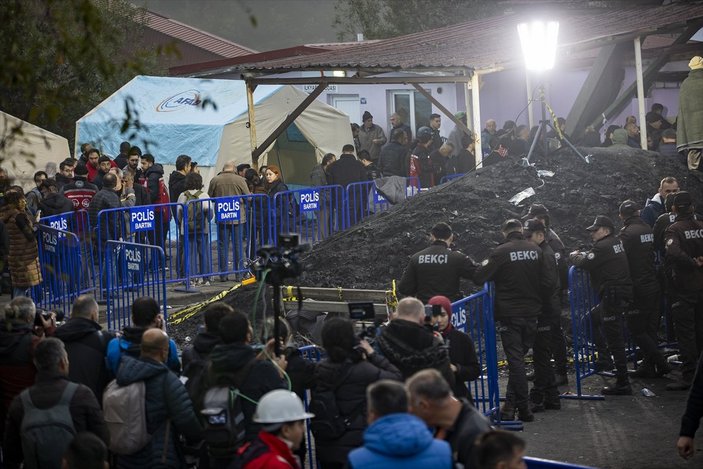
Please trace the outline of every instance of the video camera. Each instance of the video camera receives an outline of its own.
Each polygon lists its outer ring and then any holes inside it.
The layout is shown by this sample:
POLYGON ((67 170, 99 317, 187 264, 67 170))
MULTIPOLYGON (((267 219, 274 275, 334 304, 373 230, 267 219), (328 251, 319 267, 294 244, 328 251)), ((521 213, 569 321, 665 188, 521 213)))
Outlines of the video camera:
POLYGON ((433 316, 440 316, 442 313, 442 305, 425 305, 425 317, 424 319, 426 328, 432 331, 438 331, 439 329, 438 325, 433 324, 433 316))
POLYGON ((56 322, 58 323, 64 321, 65 317, 65 313, 62 311, 50 311, 39 308, 37 308, 34 320, 34 325, 37 327, 43 327, 42 317, 45 321, 49 321, 51 318, 51 313, 54 312, 56 316, 56 322))
POLYGON ((265 277, 266 283, 273 285, 281 285, 284 279, 297 277, 302 273, 303 268, 298 258, 300 254, 309 250, 310 244, 299 244, 299 236, 296 232, 295 233, 279 234, 278 242, 278 246, 264 246, 257 251, 258 258, 253 262, 251 266, 255 273, 258 282, 264 278, 264 272, 269 271, 265 277))
POLYGON ((357 336, 360 340, 366 339, 369 343, 373 343, 377 335, 377 328, 376 323, 375 310, 373 302, 348 302, 349 317, 351 321, 358 322, 359 328, 360 330, 357 336))

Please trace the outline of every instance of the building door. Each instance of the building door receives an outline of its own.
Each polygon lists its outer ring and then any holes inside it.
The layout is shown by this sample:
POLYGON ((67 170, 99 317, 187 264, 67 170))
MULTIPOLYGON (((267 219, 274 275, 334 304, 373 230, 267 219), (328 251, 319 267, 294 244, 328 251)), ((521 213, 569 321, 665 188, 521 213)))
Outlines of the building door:
POLYGON ((429 100, 424 96, 418 92, 413 90, 398 90, 396 91, 390 91, 390 107, 391 113, 395 112, 399 114, 405 123, 409 125, 413 132, 414 137, 418 127, 427 126, 429 122, 429 117, 432 112, 432 106, 429 100))
POLYGON ((348 115, 351 123, 357 123, 361 125, 360 101, 358 95, 330 95, 330 104, 337 109, 348 115))

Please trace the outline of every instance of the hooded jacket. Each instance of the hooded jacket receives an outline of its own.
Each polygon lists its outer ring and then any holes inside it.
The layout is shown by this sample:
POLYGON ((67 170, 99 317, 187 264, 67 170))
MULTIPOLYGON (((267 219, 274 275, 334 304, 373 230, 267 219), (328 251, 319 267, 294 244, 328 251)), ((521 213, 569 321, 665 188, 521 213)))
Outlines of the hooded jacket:
POLYGON ((396 413, 384 416, 372 423, 364 433, 364 446, 353 451, 349 455, 349 468, 380 469, 399 469, 452 468, 452 456, 449 444, 445 441, 435 440, 424 422, 415 416, 405 413, 396 413))
POLYGON ((42 211, 42 217, 56 215, 73 211, 73 202, 62 194, 58 193, 48 193, 43 199, 38 202, 39 207, 42 211))
POLYGON ((395 319, 386 327, 377 339, 378 346, 386 358, 399 369, 404 380, 422 369, 431 368, 437 369, 452 386, 455 382, 453 373, 451 371, 448 350, 429 330, 418 324, 404 319, 395 319))
POLYGON ((149 204, 155 204, 159 203, 159 181, 163 178, 164 174, 163 166, 161 164, 155 163, 143 173, 143 177, 146 181, 145 185, 148 191, 149 199, 149 204))
POLYGON ((221 344, 214 347, 210 354, 211 363, 207 379, 203 382, 204 387, 193 392, 197 396, 195 404, 197 409, 202 409, 202 400, 208 388, 223 385, 233 385, 238 387, 241 393, 249 399, 242 399, 242 411, 246 420, 246 441, 252 441, 261 429, 261 425, 252 421, 257 406, 249 400, 257 402, 263 395, 272 390, 286 388, 285 382, 273 364, 267 360, 257 360, 255 350, 247 344, 241 343, 237 344, 221 344), (244 368, 253 361, 246 376, 243 375, 244 368))
MULTIPOLYGON (((122 337, 118 337, 111 340, 108 345, 106 357, 106 361, 109 371, 115 376, 120 365, 120 361, 125 354, 135 358, 139 357, 141 340, 143 334, 146 328, 140 327, 126 327, 123 331, 122 337)), ((177 347, 173 340, 169 338, 169 354, 166 364, 170 370, 179 375, 181 370, 177 347)))
POLYGON ((124 356, 116 378, 118 386, 126 386, 135 382, 144 381, 146 398, 145 407, 148 433, 153 437, 145 447, 133 454, 117 458, 117 468, 138 469, 184 468, 185 465, 179 444, 178 435, 183 434, 189 442, 200 441, 201 426, 185 388, 176 375, 163 364, 149 358, 135 358, 124 356))
POLYGON ((169 193, 169 197, 171 201, 177 201, 180 195, 185 189, 185 180, 186 176, 178 171, 174 171, 170 174, 168 183, 169 193))
POLYGON ((402 379, 400 371, 385 358, 374 352, 365 360, 353 361, 349 359, 341 363, 334 363, 326 359, 318 364, 315 373, 317 385, 312 394, 312 399, 316 399, 314 393, 330 389, 332 383, 338 383, 335 392, 337 406, 341 414, 351 420, 347 431, 337 440, 316 442, 316 449, 318 457, 321 461, 343 463, 347 460, 347 456, 352 449, 359 447, 362 443, 364 429, 366 428, 366 390, 367 386, 381 379, 387 379, 398 380, 402 379))
POLYGON ((86 318, 75 317, 70 319, 63 325, 56 330, 55 337, 64 342, 70 363, 68 379, 88 386, 96 396, 101 397, 110 376, 108 372, 105 360, 108 343, 114 338, 114 334, 102 330, 101 326, 96 322, 86 318))

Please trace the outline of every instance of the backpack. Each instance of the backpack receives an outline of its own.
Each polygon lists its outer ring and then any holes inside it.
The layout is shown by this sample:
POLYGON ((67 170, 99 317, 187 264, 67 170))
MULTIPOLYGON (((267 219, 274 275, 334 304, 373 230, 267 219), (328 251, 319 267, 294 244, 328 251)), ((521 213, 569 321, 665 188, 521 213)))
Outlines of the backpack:
POLYGON ((20 427, 22 449, 24 457, 24 467, 29 469, 42 468, 60 468, 63 455, 76 434, 75 428, 70 410, 70 403, 79 385, 70 381, 66 386, 57 404, 47 409, 38 409, 33 403, 29 393, 29 389, 25 389, 20 395, 24 411, 24 416, 20 427))
MULTIPOLYGON (((247 423, 242 406, 242 399, 252 400, 240 392, 238 386, 230 385, 219 385, 207 389, 204 396, 202 410, 200 411, 203 430, 202 435, 205 442, 208 446, 209 455, 214 458, 231 458, 239 446, 243 444, 245 440, 247 423)), ((245 382, 256 359, 253 359, 243 367, 239 374, 241 383, 245 382)))
POLYGON ((189 203, 194 200, 198 200, 203 191, 199 190, 193 194, 189 191, 183 191, 186 199, 186 205, 187 211, 186 215, 188 232, 193 233, 204 230, 204 218, 203 202, 189 203))
POLYGON ((319 441, 332 441, 341 438, 348 430, 351 425, 356 409, 349 415, 342 415, 338 407, 336 397, 336 391, 342 383, 349 376, 351 369, 351 365, 342 376, 342 377, 335 382, 331 388, 313 392, 311 401, 309 405, 309 411, 315 415, 314 419, 310 420, 310 426, 315 439, 319 441))
POLYGON ((228 467, 228 469, 244 469, 246 465, 258 458, 271 451, 269 447, 258 438, 254 440, 246 443, 237 449, 235 456, 228 467))
POLYGON ((109 431, 110 439, 109 449, 119 455, 129 455, 138 451, 148 444, 151 438, 147 431, 146 416, 146 394, 144 381, 138 381, 125 386, 118 385, 116 380, 112 380, 105 389, 103 396, 103 413, 105 422, 109 431))
MULTIPOLYGON (((158 195, 154 204, 169 204, 170 200, 167 188, 163 178, 161 176, 158 181, 158 195)), ((155 209, 156 212, 161 213, 161 219, 163 224, 167 224, 170 220, 171 216, 171 209, 167 206, 163 206, 155 209)), ((148 177, 142 177, 140 180, 142 186, 146 188, 147 194, 151 195, 148 185, 148 177)))

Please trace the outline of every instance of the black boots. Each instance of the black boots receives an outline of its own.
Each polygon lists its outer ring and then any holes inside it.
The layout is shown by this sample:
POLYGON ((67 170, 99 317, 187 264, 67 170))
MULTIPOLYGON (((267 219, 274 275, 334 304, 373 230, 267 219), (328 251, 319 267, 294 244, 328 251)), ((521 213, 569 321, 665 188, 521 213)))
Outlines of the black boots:
POLYGON ((607 386, 602 389, 601 393, 604 395, 632 395, 632 390, 627 376, 618 376, 616 382, 615 386, 607 386))

